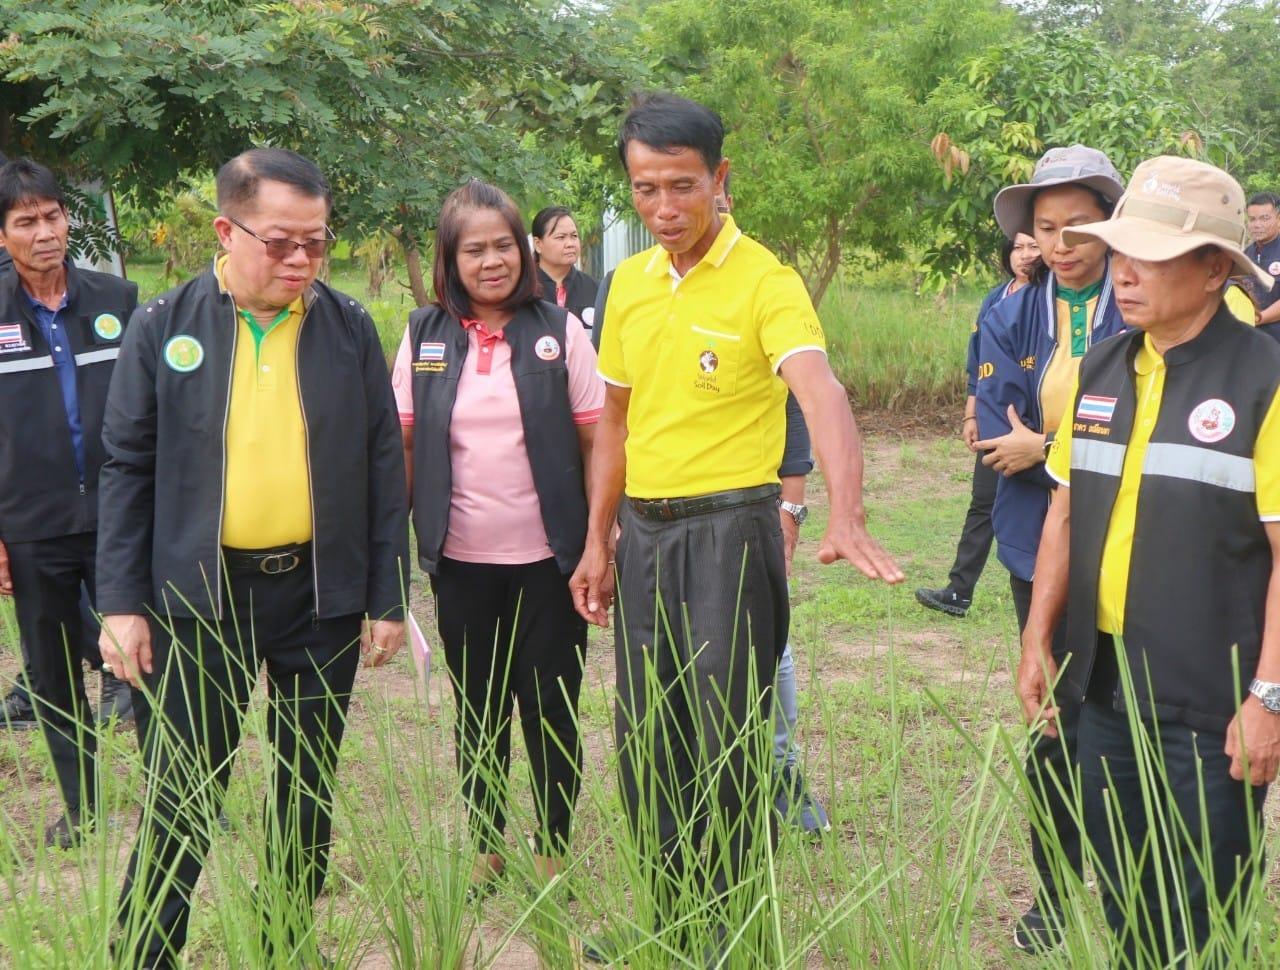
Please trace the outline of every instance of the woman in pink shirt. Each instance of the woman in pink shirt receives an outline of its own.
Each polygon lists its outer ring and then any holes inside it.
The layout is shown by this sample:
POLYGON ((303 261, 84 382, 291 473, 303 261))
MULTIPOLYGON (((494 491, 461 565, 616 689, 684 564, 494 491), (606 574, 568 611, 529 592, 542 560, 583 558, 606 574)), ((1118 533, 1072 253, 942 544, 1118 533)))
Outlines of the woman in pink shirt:
POLYGON ((591 343, 577 317, 539 298, 537 270, 519 213, 505 192, 474 179, 447 197, 439 220, 434 271, 435 303, 413 312, 393 370, 420 563, 430 577, 441 636, 457 702, 457 757, 478 857, 472 893, 487 894, 502 869, 512 710, 518 700, 534 786, 539 830, 535 833, 537 869, 547 878, 559 872, 580 780, 581 747, 576 714, 587 628, 574 609, 566 583, 583 551, 587 513, 584 473, 604 396, 591 343))

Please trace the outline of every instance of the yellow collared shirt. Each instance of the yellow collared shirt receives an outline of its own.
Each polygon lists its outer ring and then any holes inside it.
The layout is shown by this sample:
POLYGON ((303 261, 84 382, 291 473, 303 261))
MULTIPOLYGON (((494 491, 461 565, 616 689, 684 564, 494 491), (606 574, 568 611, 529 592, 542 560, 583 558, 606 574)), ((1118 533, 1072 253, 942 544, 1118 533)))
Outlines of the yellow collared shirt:
POLYGON ((707 255, 681 278, 674 273, 668 252, 657 246, 619 264, 609 293, 598 367, 605 382, 631 389, 628 417, 626 493, 636 498, 669 498, 697 495, 776 482, 784 444, 786 386, 776 373, 787 358, 806 349, 826 353, 823 331, 801 278, 760 244, 742 234, 730 217, 723 215, 723 225, 707 255))
MULTIPOLYGON (((266 328, 237 307, 236 316, 237 336, 226 435, 226 475, 221 544, 240 549, 264 549, 310 541, 312 535, 311 502, 306 433, 297 379, 297 346, 304 313, 304 300, 300 297, 266 328)), ((224 259, 216 267, 220 286, 224 259)))

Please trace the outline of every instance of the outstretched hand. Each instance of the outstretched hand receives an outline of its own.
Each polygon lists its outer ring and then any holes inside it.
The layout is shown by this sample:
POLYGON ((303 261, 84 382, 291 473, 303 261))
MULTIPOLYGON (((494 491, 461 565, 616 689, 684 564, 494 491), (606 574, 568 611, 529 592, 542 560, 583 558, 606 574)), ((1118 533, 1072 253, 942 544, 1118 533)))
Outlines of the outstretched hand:
POLYGON ((891 584, 897 584, 905 580, 905 575, 895 561, 868 532, 861 521, 832 519, 829 524, 818 551, 818 558, 821 563, 829 565, 843 558, 869 578, 882 580, 891 584))

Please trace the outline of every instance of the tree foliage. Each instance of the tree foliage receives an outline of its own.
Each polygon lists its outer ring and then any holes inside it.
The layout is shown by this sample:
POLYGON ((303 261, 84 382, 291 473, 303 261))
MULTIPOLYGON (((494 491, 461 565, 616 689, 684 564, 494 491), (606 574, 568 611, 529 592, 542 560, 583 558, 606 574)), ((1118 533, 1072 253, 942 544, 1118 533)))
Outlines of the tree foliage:
POLYGON ((991 202, 1001 186, 1030 179, 1036 159, 1049 147, 1082 143, 1106 152, 1124 177, 1143 159, 1166 153, 1194 155, 1229 167, 1238 156, 1234 136, 1220 125, 1206 123, 1172 79, 1169 67, 1152 56, 1116 54, 1078 31, 1042 31, 1018 36, 973 58, 957 76, 939 85, 930 101, 936 116, 945 119, 932 145, 941 190, 933 195, 929 209, 933 240, 924 257, 931 284, 938 285, 992 260, 1002 240, 994 221, 991 202))
POLYGON ((816 304, 840 267, 858 250, 892 258, 919 234, 917 197, 931 181, 929 96, 938 79, 978 51, 1007 18, 990 0, 941 0, 926 4, 892 0, 850 3, 837 0, 666 0, 647 9, 645 40, 682 91, 718 109, 726 121, 734 194, 745 226, 801 272, 816 304))
POLYGON ((522 196, 548 190, 559 181, 560 140, 589 135, 614 115, 633 67, 605 25, 591 32, 575 8, 548 0, 371 0, 355 4, 326 0, 273 0, 253 4, 216 0, 177 3, 142 0, 0 0, 0 20, 11 32, 0 44, 0 147, 58 160, 67 169, 104 175, 116 185, 152 199, 186 172, 211 169, 250 144, 272 143, 294 148, 317 160, 335 183, 337 225, 359 235, 388 231, 403 245, 419 301, 427 297, 418 260, 444 195, 468 176, 486 177, 522 196))

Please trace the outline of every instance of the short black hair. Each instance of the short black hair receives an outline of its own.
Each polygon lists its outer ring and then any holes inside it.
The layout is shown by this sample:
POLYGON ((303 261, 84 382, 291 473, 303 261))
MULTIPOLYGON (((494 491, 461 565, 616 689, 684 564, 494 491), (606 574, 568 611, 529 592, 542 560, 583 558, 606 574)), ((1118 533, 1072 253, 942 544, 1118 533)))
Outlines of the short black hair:
POLYGON ((248 150, 231 159, 220 168, 216 177, 217 208, 222 215, 240 215, 253 206, 261 181, 272 181, 289 185, 303 195, 312 198, 323 198, 327 211, 331 211, 333 199, 329 183, 318 167, 310 160, 292 151, 276 147, 263 147, 248 150))
POLYGON ((1269 205, 1274 209, 1280 211, 1280 196, 1273 192, 1267 191, 1262 191, 1250 196, 1246 206, 1269 205))
POLYGON ((558 205, 543 208, 535 215, 531 224, 530 233, 533 237, 540 239, 545 238, 547 234, 553 230, 560 219, 567 217, 573 219, 571 211, 567 207, 558 205))
POLYGON ((714 173, 723 158, 724 126, 721 117, 714 111, 700 103, 665 92, 658 92, 637 97, 623 122, 618 137, 617 150, 625 171, 627 167, 626 151, 630 142, 636 141, 658 151, 673 153, 686 148, 695 150, 703 159, 709 171, 714 173))
POLYGON ((457 269, 457 255, 467 216, 478 209, 490 209, 499 213, 505 220, 519 248, 521 261, 519 278, 513 292, 503 305, 503 309, 514 310, 537 301, 541 296, 541 287, 531 246, 527 242, 525 229, 519 210, 507 193, 489 183, 473 178, 450 194, 444 201, 437 226, 433 278, 436 305, 459 321, 472 313, 471 301, 457 269))
POLYGON ((56 177, 50 169, 29 158, 18 158, 0 165, 0 228, 4 225, 9 212, 21 204, 41 199, 56 201, 62 208, 66 208, 65 196, 56 177))

